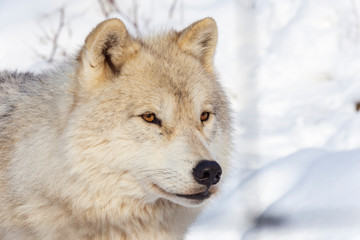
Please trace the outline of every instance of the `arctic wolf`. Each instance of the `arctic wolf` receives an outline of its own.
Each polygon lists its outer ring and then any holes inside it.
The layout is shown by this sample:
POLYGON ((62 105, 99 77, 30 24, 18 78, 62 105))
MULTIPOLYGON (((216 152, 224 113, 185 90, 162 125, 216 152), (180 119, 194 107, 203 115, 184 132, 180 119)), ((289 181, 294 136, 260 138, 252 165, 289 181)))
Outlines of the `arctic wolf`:
POLYGON ((136 39, 130 35, 121 20, 113 19, 102 22, 90 33, 76 58, 53 71, 42 74, 4 72, 0 74, 0 239, 77 239, 183 239, 187 228, 207 201, 218 191, 220 179, 229 169, 230 131, 228 102, 217 79, 213 65, 213 58, 217 41, 217 28, 214 19, 206 18, 193 24, 181 31, 173 31, 146 39, 136 39))

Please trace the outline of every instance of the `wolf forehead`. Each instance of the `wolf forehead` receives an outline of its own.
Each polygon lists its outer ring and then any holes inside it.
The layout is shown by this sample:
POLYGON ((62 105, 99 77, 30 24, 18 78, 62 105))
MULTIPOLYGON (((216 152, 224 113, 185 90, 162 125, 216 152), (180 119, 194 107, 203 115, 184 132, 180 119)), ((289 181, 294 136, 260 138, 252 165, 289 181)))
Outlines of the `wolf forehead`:
POLYGON ((189 87, 194 87, 205 82, 210 84, 215 80, 215 75, 212 75, 206 72, 197 60, 178 49, 170 42, 164 50, 162 54, 159 53, 156 45, 152 45, 151 49, 145 45, 141 46, 136 55, 126 61, 121 68, 118 76, 125 77, 120 80, 125 81, 127 80, 132 81, 142 82, 149 87, 154 86, 167 86, 173 90, 178 89, 183 89, 189 87))
MULTIPOLYGON (((170 96, 179 103, 189 103, 193 99, 201 100, 206 104, 215 104, 219 102, 216 100, 218 93, 218 86, 215 75, 211 75, 204 70, 196 59, 183 53, 174 47, 174 53, 169 53, 159 54, 146 48, 144 51, 139 51, 137 56, 124 63, 121 71, 116 80, 121 85, 127 86, 124 90, 135 96, 139 94, 150 100, 159 97, 170 96), (179 56, 183 55, 179 61, 179 56), (207 86, 205 89, 203 86, 207 86)), ((156 49, 156 46, 151 47, 156 49)))
POLYGON ((124 83, 135 82, 139 85, 141 84, 145 87, 155 90, 168 89, 177 96, 187 96, 192 92, 197 91, 199 86, 207 86, 206 90, 216 93, 217 84, 215 72, 207 72, 200 60, 196 57, 180 49, 176 41, 178 33, 174 31, 144 39, 135 39, 140 45, 133 57, 126 60, 120 68, 118 75, 124 83))

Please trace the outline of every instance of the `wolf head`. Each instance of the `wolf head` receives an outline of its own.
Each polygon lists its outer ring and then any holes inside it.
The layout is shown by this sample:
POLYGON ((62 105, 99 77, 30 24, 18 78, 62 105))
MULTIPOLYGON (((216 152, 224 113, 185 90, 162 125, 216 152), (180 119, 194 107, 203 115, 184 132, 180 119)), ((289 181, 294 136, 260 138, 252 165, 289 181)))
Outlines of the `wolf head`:
POLYGON ((136 39, 130 36, 123 23, 117 19, 110 19, 99 24, 88 36, 77 60, 79 64, 76 75, 78 86, 76 91, 77 101, 72 122, 72 140, 78 148, 73 150, 76 160, 74 169, 79 168, 87 169, 86 179, 97 179, 95 184, 100 186, 103 179, 112 179, 101 186, 114 197, 126 196, 150 202, 161 198, 166 199, 184 206, 197 206, 217 192, 220 179, 228 170, 230 138, 230 120, 227 100, 214 72, 213 59, 217 41, 217 29, 215 21, 209 17, 193 24, 179 32, 174 31, 146 39, 136 39))

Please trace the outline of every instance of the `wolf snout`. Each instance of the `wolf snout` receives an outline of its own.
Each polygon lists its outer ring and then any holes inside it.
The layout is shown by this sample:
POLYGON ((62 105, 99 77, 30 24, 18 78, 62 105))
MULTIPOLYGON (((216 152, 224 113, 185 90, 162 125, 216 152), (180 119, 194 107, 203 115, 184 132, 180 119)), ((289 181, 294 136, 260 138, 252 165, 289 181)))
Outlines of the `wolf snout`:
POLYGON ((216 161, 202 160, 193 169, 193 175, 196 181, 201 184, 209 187, 216 184, 220 181, 221 173, 222 175, 222 170, 220 166, 216 161))

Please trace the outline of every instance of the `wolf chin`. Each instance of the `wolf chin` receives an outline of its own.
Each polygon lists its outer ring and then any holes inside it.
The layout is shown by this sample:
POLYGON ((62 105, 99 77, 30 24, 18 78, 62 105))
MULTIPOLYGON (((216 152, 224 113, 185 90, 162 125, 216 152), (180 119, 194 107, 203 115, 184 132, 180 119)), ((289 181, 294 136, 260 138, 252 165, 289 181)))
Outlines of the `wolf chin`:
POLYGON ((230 137, 231 132, 228 102, 216 76, 213 64, 213 59, 217 41, 217 28, 214 19, 207 18, 194 23, 181 31, 172 31, 145 39, 138 39, 131 36, 119 19, 110 19, 101 23, 89 34, 77 56, 53 70, 40 74, 8 72, 0 72, 0 239, 34 240, 43 239, 183 239, 187 229, 205 204, 218 192, 220 178, 225 177, 229 167, 230 137))

